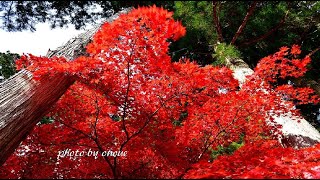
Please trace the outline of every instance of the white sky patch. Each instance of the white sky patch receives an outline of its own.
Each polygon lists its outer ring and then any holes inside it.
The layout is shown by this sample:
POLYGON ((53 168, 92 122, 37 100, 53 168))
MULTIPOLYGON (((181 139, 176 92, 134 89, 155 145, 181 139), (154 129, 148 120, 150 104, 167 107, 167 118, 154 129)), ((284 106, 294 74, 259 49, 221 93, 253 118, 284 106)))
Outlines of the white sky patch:
POLYGON ((85 31, 86 30, 76 30, 72 25, 67 28, 60 28, 58 27, 54 29, 50 29, 50 25, 47 23, 40 23, 35 26, 36 30, 35 32, 28 31, 16 32, 7 32, 1 29, 0 32, 0 52, 5 52, 9 50, 12 53, 17 53, 21 55, 24 53, 30 53, 34 55, 41 56, 39 55, 45 56, 49 48, 53 50, 65 43, 70 39, 75 36, 85 31))
MULTIPOLYGON (((58 27, 51 29, 49 23, 39 23, 35 25, 36 32, 32 32, 28 30, 24 30, 20 32, 7 32, 0 28, 0 52, 5 52, 9 51, 12 53, 16 53, 21 55, 24 53, 30 53, 34 55, 40 56, 45 56, 49 48, 53 50, 62 45, 72 38, 81 33, 86 31, 84 30, 75 30, 74 25, 68 24, 69 27, 62 28, 58 27)), ((87 8, 89 12, 100 12, 104 9, 98 4, 94 4, 87 8)), ((88 23, 87 22, 85 29, 90 29, 94 26, 88 23)), ((99 23, 103 22, 106 18, 101 18, 98 20, 94 23, 99 23)))

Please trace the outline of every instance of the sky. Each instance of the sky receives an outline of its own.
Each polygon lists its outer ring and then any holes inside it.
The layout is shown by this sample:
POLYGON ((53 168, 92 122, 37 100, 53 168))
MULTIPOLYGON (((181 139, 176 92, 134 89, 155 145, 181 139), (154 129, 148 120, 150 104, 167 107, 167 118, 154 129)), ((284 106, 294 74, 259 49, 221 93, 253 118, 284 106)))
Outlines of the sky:
POLYGON ((1 29, 0 30, 0 52, 5 52, 9 50, 12 53, 17 53, 21 55, 25 52, 25 54, 30 53, 34 55, 40 56, 45 56, 49 48, 53 50, 67 42, 71 38, 85 31, 86 30, 75 30, 74 26, 71 25, 67 28, 60 28, 50 29, 49 23, 40 23, 35 26, 36 30, 35 32, 28 31, 16 32, 7 32, 1 29))
MULTIPOLYGON (((0 52, 5 52, 9 50, 12 53, 16 53, 21 55, 24 53, 30 53, 34 55, 40 56, 45 56, 49 48, 53 50, 62 45, 75 36, 85 31, 86 30, 76 30, 73 25, 68 25, 68 28, 64 27, 65 28, 56 27, 55 29, 51 29, 49 23, 39 23, 35 25, 36 31, 34 32, 29 31, 25 30, 21 32, 7 32, 0 28, 0 52)), ((97 13, 103 11, 102 7, 98 4, 93 4, 88 7, 88 12, 92 12, 97 13)), ((92 24, 86 23, 86 28, 84 29, 89 29, 93 27, 92 24)), ((101 18, 94 23, 100 23, 105 20, 101 18)))

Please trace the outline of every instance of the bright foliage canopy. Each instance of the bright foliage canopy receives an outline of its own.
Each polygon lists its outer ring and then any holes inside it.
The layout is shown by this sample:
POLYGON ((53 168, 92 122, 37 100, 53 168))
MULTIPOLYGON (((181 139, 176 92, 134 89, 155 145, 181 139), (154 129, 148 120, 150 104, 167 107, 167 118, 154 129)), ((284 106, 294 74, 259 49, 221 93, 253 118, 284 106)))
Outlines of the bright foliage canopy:
POLYGON ((11 178, 144 178, 271 178, 287 177, 296 178, 320 178, 319 160, 320 156, 320 146, 301 149, 284 148, 275 140, 280 132, 278 126, 272 124, 271 112, 278 114, 290 111, 294 114, 300 113, 294 108, 294 104, 319 103, 319 98, 313 95, 310 88, 295 88, 294 85, 277 83, 289 77, 300 77, 306 72, 310 57, 299 59, 300 49, 296 44, 291 49, 284 47, 278 52, 262 59, 252 76, 239 88, 238 81, 233 78, 231 70, 225 67, 201 66, 184 58, 173 64, 167 50, 170 43, 185 35, 186 31, 183 26, 172 18, 172 13, 154 6, 135 9, 129 13, 122 15, 112 23, 105 23, 95 35, 93 40, 87 47, 88 56, 69 61, 61 57, 46 58, 30 55, 21 57, 17 64, 17 68, 26 68, 33 72, 35 79, 51 79, 53 74, 62 73, 78 80, 62 97, 48 115, 47 121, 43 121, 36 126, 34 130, 0 169, 0 177, 11 178), (74 157, 59 157, 57 153, 68 148, 72 151, 100 151, 99 157, 90 156, 74 157), (212 156, 218 147, 226 147, 235 142, 241 141, 241 147, 228 155, 212 156), (102 152, 109 150, 127 152, 126 156, 101 156, 102 152))

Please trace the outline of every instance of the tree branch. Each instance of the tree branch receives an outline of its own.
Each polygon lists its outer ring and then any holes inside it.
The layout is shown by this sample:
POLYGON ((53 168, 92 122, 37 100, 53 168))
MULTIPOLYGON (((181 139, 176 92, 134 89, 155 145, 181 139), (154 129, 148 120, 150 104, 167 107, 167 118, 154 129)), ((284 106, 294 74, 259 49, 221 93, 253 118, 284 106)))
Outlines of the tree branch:
MULTIPOLYGON (((60 120, 58 120, 58 122, 66 126, 67 127, 72 129, 79 133, 84 135, 90 139, 94 141, 101 154, 105 151, 104 150, 98 138, 94 138, 93 136, 89 135, 86 133, 82 131, 67 124, 66 124, 60 120)), ((113 166, 107 156, 103 156, 103 157, 106 161, 111 169, 114 176, 115 178, 116 176, 116 174, 114 166, 113 166)))
POLYGON ((99 117, 101 109, 99 106, 98 98, 96 94, 95 95, 95 104, 96 112, 95 116, 96 115, 94 124, 93 126, 95 139, 98 139, 97 126, 97 124, 99 117))
MULTIPOLYGON (((121 146, 119 151, 123 151, 122 150, 124 147, 129 141, 131 139, 140 134, 142 131, 148 124, 151 120, 153 116, 155 116, 162 107, 164 107, 164 103, 162 102, 160 107, 156 109, 153 113, 149 115, 147 119, 140 129, 134 133, 130 136, 129 137, 121 146)), ((177 96, 175 95, 173 96, 172 96, 166 100, 164 101, 167 102, 177 96)))
POLYGON ((233 45, 238 37, 240 36, 243 31, 244 27, 245 27, 247 22, 249 18, 253 13, 253 12, 255 9, 257 2, 258 1, 254 1, 251 5, 242 23, 239 27, 232 40, 230 43, 230 45, 233 45))
POLYGON ((258 37, 255 37, 251 39, 246 42, 243 43, 238 46, 238 47, 247 46, 262 40, 268 37, 269 36, 282 26, 284 23, 289 11, 287 11, 285 15, 282 19, 277 25, 270 29, 269 30, 268 32, 258 37))
MULTIPOLYGON (((141 133, 144 128, 148 125, 154 115, 156 115, 159 110, 163 107, 163 104, 158 108, 151 114, 150 114, 145 122, 139 130, 133 133, 129 136, 129 134, 125 134, 127 135, 127 138, 120 146, 119 152, 123 151, 122 150, 129 141, 133 138, 141 133)), ((112 169, 114 176, 115 179, 117 179, 117 156, 115 156, 113 160, 114 161, 114 165, 112 169)), ((169 98, 165 101, 166 102, 177 96, 173 96, 169 98)), ((108 160, 110 159, 106 159, 106 157, 105 156, 105 159, 108 160)), ((97 143, 98 147, 100 146, 97 143)), ((108 164, 111 165, 111 164, 112 163, 108 164)))
POLYGON ((130 82, 130 61, 132 57, 132 54, 130 54, 130 58, 127 61, 127 77, 128 85, 126 91, 124 106, 123 110, 122 123, 122 130, 125 132, 127 140, 129 138, 129 134, 126 128, 125 122, 126 114, 127 116, 126 112, 128 107, 129 93, 131 83, 130 82))
POLYGON ((218 11, 217 6, 218 6, 218 2, 216 1, 212 1, 213 9, 213 21, 215 25, 216 30, 218 35, 218 40, 219 42, 223 42, 224 41, 222 33, 221 26, 220 24, 218 14, 217 16, 218 11))
MULTIPOLYGON (((117 179, 116 169, 115 168, 111 163, 107 156, 103 156, 103 157, 108 164, 112 171, 114 178, 115 179, 117 179)), ((99 140, 97 139, 93 139, 97 146, 101 154, 105 151, 102 146, 99 140)))
POLYGON ((316 53, 319 49, 320 51, 320 47, 317 48, 308 54, 307 56, 309 56, 309 57, 316 53))
MULTIPOLYGON (((239 119, 237 117, 239 113, 239 110, 249 101, 246 101, 242 104, 241 104, 237 110, 233 119, 230 123, 228 123, 226 127, 222 127, 220 123, 217 121, 221 120, 219 118, 216 122, 218 127, 219 127, 219 131, 214 137, 211 135, 207 138, 204 144, 204 148, 199 155, 195 157, 192 163, 193 164, 197 163, 208 149, 214 142, 218 140, 219 135, 224 132, 226 132, 227 128, 232 127, 230 126, 234 125, 235 121, 239 119), (209 141, 212 136, 213 138, 211 142, 209 142, 209 141)), ((192 166, 190 166, 184 170, 184 172, 179 175, 176 179, 182 179, 188 171, 192 169, 192 166)))

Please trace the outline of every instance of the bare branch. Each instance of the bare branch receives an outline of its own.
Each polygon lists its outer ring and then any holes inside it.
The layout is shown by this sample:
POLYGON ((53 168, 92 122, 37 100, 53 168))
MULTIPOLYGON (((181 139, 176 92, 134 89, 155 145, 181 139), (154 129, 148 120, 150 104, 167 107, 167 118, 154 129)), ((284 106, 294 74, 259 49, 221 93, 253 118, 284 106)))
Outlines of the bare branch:
MULTIPOLYGON (((67 127, 72 129, 84 135, 95 142, 101 154, 105 151, 104 150, 98 138, 94 138, 94 137, 82 131, 67 124, 66 124, 63 122, 59 120, 57 121, 59 122, 67 127)), ((115 176, 116 176, 115 173, 115 169, 113 165, 111 163, 107 156, 103 156, 103 157, 106 161, 110 167, 114 175, 115 176)))
POLYGON ((213 21, 215 25, 218 36, 218 40, 219 42, 223 42, 224 41, 221 28, 220 21, 219 23, 218 11, 217 7, 219 2, 215 1, 212 1, 213 9, 213 21))
POLYGON ((289 11, 288 10, 282 19, 277 25, 270 29, 269 30, 268 32, 258 37, 253 38, 247 41, 247 42, 242 43, 237 47, 247 46, 262 40, 268 37, 269 36, 282 26, 284 23, 289 11))
POLYGON ((320 47, 319 47, 315 49, 306 56, 310 56, 309 57, 311 56, 317 52, 319 49, 320 51, 320 47))
POLYGON ((254 1, 251 5, 242 23, 239 27, 232 40, 230 43, 230 45, 233 45, 237 39, 241 34, 243 31, 244 27, 245 27, 247 22, 249 18, 253 13, 253 12, 255 9, 257 2, 258 1, 254 1))
POLYGON ((92 137, 88 134, 84 132, 83 131, 73 127, 73 126, 67 124, 60 120, 57 120, 58 122, 71 129, 81 134, 82 134, 90 139, 92 139, 92 137))

